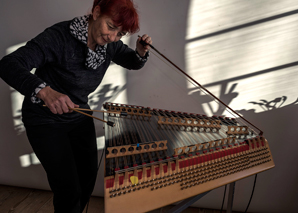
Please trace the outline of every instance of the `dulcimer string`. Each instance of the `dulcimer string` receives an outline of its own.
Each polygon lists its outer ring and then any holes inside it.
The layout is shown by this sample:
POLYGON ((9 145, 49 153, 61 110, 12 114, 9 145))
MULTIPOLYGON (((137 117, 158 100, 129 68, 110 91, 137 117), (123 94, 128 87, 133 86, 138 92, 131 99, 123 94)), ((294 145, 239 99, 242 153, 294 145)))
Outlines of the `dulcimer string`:
MULTIPOLYGON (((140 40, 140 43, 145 46, 148 45, 159 55, 163 58, 169 63, 173 66, 185 76, 186 76, 186 79, 193 85, 198 88, 207 95, 212 96, 215 102, 220 103, 225 106, 228 111, 232 114, 236 115, 244 121, 252 126, 259 131, 259 136, 263 135, 263 131, 246 119, 241 115, 231 108, 226 104, 218 98, 203 86, 200 84, 179 67, 175 64, 169 59, 157 50, 153 45, 149 44, 142 40, 140 40)), ((140 37, 139 34, 138 37, 140 37)), ((162 60, 163 62, 165 61, 163 60, 162 60)), ((251 130, 254 131, 254 129, 251 130)))

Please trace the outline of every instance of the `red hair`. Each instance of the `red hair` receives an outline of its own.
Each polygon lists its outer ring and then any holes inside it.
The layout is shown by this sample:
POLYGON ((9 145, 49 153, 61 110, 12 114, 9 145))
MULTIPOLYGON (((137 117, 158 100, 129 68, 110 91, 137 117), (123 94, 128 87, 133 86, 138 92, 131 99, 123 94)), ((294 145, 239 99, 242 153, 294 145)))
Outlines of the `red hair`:
POLYGON ((139 29, 139 19, 138 14, 132 0, 94 0, 92 11, 93 13, 94 8, 99 4, 100 8, 101 15, 105 15, 110 17, 117 26, 122 26, 122 31, 125 31, 131 34, 135 33, 140 30, 139 29))

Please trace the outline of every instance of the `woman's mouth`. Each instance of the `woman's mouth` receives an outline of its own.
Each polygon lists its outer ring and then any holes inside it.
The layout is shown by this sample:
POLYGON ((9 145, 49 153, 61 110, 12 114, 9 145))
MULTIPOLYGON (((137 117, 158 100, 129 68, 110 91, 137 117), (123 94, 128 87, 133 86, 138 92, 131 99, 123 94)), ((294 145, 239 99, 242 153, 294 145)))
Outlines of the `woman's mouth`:
POLYGON ((102 37, 102 40, 106 43, 107 43, 109 42, 102 37))

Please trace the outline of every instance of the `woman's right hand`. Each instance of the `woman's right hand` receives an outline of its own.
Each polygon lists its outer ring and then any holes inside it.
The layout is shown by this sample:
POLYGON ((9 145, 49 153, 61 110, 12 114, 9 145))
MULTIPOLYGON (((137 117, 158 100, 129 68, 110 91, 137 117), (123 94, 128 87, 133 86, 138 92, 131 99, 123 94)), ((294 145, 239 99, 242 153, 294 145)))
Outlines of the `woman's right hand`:
POLYGON ((75 104, 74 104, 67 95, 60 93, 52 89, 52 88, 48 86, 40 90, 36 96, 37 97, 44 101, 45 105, 50 109, 52 113, 57 114, 70 113, 73 111, 68 108, 68 107, 72 108, 76 108, 80 106, 75 104))

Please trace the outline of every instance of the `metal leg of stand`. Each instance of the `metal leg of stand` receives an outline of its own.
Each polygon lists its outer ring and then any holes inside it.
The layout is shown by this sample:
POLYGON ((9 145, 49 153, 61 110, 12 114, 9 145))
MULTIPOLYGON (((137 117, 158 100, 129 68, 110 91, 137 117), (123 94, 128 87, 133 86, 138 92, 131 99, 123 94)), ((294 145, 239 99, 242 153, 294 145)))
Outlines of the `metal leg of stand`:
POLYGON ((234 194, 235 186, 235 182, 233 182, 229 184, 229 189, 228 202, 227 209, 227 213, 232 213, 233 202, 234 194))
POLYGON ((209 191, 204 193, 203 193, 193 197, 187 199, 183 201, 168 211, 166 212, 169 213, 179 213, 186 209, 187 208, 198 200, 204 196, 208 193, 211 191, 209 191))

